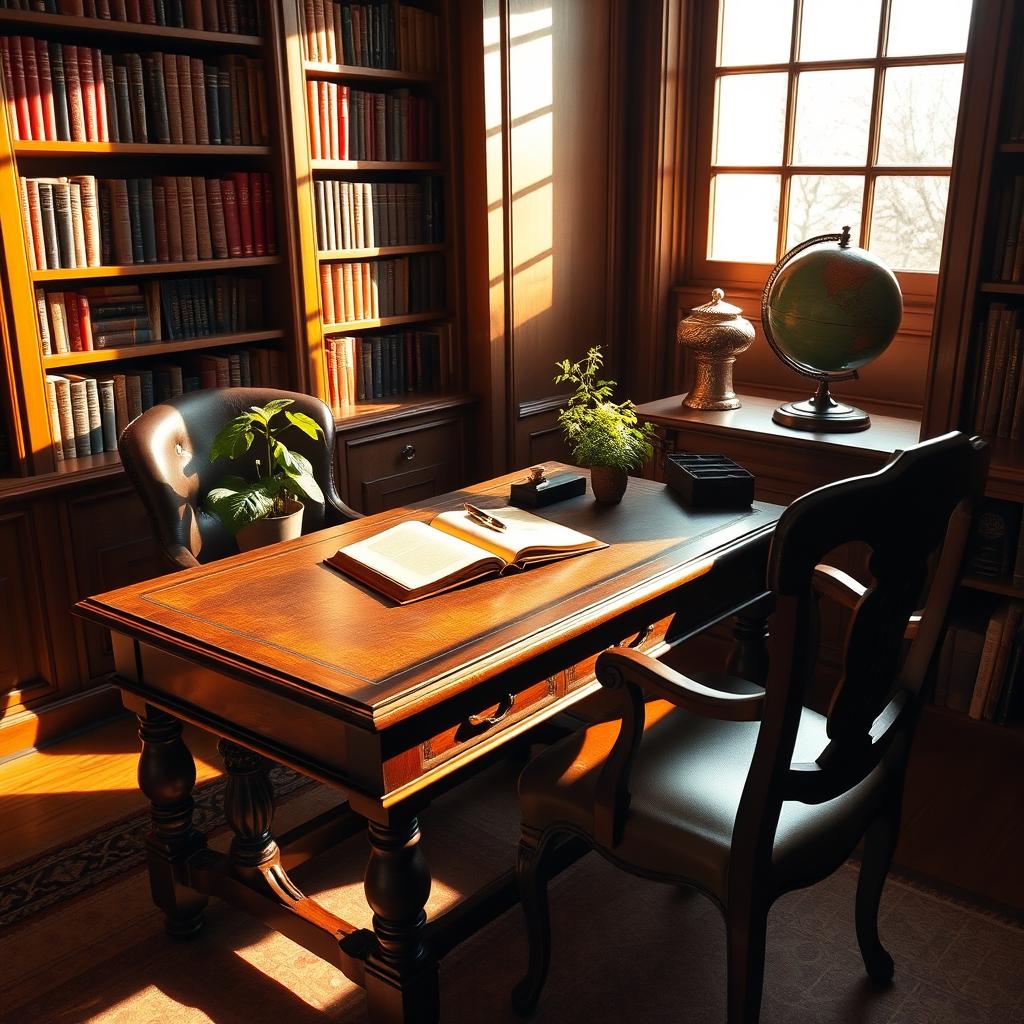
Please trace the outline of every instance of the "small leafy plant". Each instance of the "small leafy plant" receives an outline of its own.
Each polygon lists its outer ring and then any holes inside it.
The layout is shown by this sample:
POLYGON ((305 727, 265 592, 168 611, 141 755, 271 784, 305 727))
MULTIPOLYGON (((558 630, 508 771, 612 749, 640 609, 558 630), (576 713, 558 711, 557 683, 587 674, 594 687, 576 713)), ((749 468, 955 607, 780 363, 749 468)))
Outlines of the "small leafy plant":
POLYGON ((639 469, 652 453, 650 439, 654 433, 653 425, 646 423, 638 427, 634 403, 628 400, 620 403, 611 400, 615 382, 597 378, 604 359, 599 347, 592 347, 581 361, 572 363, 567 359, 555 364, 560 372, 554 379, 555 383, 572 383, 576 389, 565 408, 559 410, 558 420, 577 464, 586 467, 609 467, 627 472, 639 469))
POLYGON ((312 466, 304 456, 290 450, 280 439, 280 435, 294 427, 315 440, 324 435, 322 427, 306 414, 286 410, 293 399, 274 399, 263 407, 253 406, 225 425, 215 438, 209 456, 211 463, 222 457, 234 460, 258 444, 265 447, 265 457, 255 459, 257 479, 251 483, 239 476, 227 476, 219 486, 210 491, 204 503, 205 510, 218 518, 232 534, 258 519, 286 513, 285 499, 292 498, 324 503, 324 496, 312 473, 312 466))

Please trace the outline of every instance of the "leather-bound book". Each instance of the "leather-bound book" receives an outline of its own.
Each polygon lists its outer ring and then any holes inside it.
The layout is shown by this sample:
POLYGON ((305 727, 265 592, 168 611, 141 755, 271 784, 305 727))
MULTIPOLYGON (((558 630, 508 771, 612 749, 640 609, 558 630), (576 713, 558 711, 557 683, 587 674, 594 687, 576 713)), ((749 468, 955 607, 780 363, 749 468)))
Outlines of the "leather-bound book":
POLYGON ((148 133, 150 129, 147 117, 145 82, 146 82, 146 70, 140 55, 132 53, 125 56, 128 73, 131 124, 133 141, 140 143, 151 141, 148 133))
MULTIPOLYGON (((58 246, 58 266, 64 268, 76 268, 74 237, 74 232, 71 216, 70 186, 68 180, 64 178, 51 182, 50 186, 53 198, 53 210, 58 246)), ((44 225, 46 214, 44 205, 44 225)))
POLYGON ((170 262, 179 262, 183 260, 183 245, 181 212, 177 178, 167 175, 163 180, 166 196, 168 239, 170 262))
POLYGON ((53 347, 46 305, 46 296, 44 290, 40 287, 34 287, 34 296, 36 307, 37 323, 42 355, 46 356, 53 354, 53 347))
POLYGON ((163 179, 155 179, 152 185, 154 217, 154 229, 156 253, 157 262, 168 262, 170 258, 168 232, 166 191, 163 179))
POLYGON ((52 83, 51 66, 48 46, 46 40, 35 40, 36 62, 42 111, 44 138, 50 140, 58 139, 52 83))
POLYGON ((250 196, 252 215, 253 247, 255 255, 267 255, 265 231, 266 222, 264 204, 264 175, 260 172, 255 172, 250 175, 250 196))
POLYGON ((218 70, 215 65, 203 64, 203 70, 205 89, 207 122, 210 144, 221 144, 225 142, 222 132, 220 109, 218 70))
POLYGON ((84 137, 86 141, 100 141, 98 116, 94 81, 93 52, 89 47, 79 46, 77 50, 78 62, 78 76, 84 123, 84 137))
POLYGON ((220 259, 229 257, 229 253, 222 196, 222 184, 219 178, 211 178, 206 180, 206 196, 209 215, 209 225, 211 246, 213 258, 220 259))
POLYGON ((93 49, 92 57, 94 103, 96 110, 97 134, 97 141, 110 142, 108 118, 108 110, 102 56, 98 49, 93 49))
POLYGON ((322 316, 323 322, 330 324, 339 322, 336 314, 331 269, 331 265, 327 263, 319 263, 319 271, 321 292, 322 316))
POLYGON ((52 377, 47 375, 44 382, 44 388, 46 396, 48 416, 52 442, 52 448, 55 461, 60 462, 64 460, 64 454, 61 435, 60 420, 55 383, 52 377))
POLYGON ((235 188, 242 255, 248 257, 255 255, 252 212, 250 175, 246 172, 232 172, 231 178, 234 182, 235 188))
POLYGON ((179 98, 181 129, 182 133, 181 140, 184 144, 196 144, 196 126, 192 86, 191 64, 187 54, 178 54, 175 58, 177 87, 179 98))
POLYGON ((320 129, 319 102, 319 94, 318 83, 314 80, 307 80, 306 87, 307 110, 310 145, 310 154, 312 159, 322 159, 322 145, 320 129))
POLYGON ((192 186, 196 227, 198 259, 203 260, 213 259, 212 236, 207 195, 206 180, 200 176, 195 176, 191 179, 192 186))
POLYGON ((193 57, 189 59, 189 68, 193 109, 193 118, 195 126, 195 141, 199 144, 205 145, 210 143, 209 125, 207 114, 207 102, 204 67, 201 59, 193 57))
MULTIPOLYGON (((22 127, 19 123, 17 93, 19 89, 24 93, 24 83, 23 78, 19 86, 15 87, 14 68, 12 53, 12 41, 10 37, 0 37, 0 55, 2 55, 2 71, 4 82, 4 90, 9 122, 14 140, 22 139, 22 127)), ((20 46, 18 46, 18 62, 21 68, 20 72, 23 76, 23 63, 20 57, 20 46)))
POLYGON ((132 250, 132 262, 138 264, 145 263, 145 245, 143 237, 139 179, 135 178, 130 178, 125 181, 128 197, 128 208, 132 250))
POLYGON ((52 326, 52 338, 54 351, 59 354, 71 352, 68 330, 67 318, 65 310, 65 293, 60 291, 52 291, 46 294, 46 301, 52 326))
POLYGON ((149 177, 138 179, 138 200, 143 261, 147 263, 157 263, 157 258, 155 211, 153 191, 153 181, 149 177))
POLYGON ((115 264, 132 264, 134 261, 128 187, 125 179, 107 179, 104 183, 109 192, 112 223, 112 235, 113 259, 115 264))
POLYGON ((76 458, 75 431, 74 416, 71 403, 70 388, 70 383, 65 377, 58 375, 49 375, 46 380, 54 385, 55 393, 55 398, 58 414, 61 445, 64 460, 76 458))
POLYGON ((88 265, 86 249, 84 225, 80 184, 73 179, 68 182, 70 205, 70 219, 72 227, 74 258, 73 265, 77 268, 82 268, 88 265))
POLYGON ((46 138, 42 102, 37 64, 37 54, 34 40, 28 37, 12 37, 12 45, 20 45, 29 116, 29 134, 24 137, 28 139, 43 140, 46 138))
POLYGON ((115 405, 114 382, 112 378, 100 378, 97 382, 103 449, 109 451, 115 451, 117 447, 116 409, 115 405))
POLYGON ((180 215, 182 250, 182 258, 186 261, 194 261, 198 259, 198 244, 194 194, 191 177, 180 175, 177 179, 177 187, 180 215))
POLYGON ((114 107, 114 113, 110 120, 112 140, 130 143, 135 141, 132 121, 130 96, 127 65, 115 64, 112 68, 114 107), (116 123, 117 138, 114 139, 113 127, 116 123))
POLYGON ((162 59, 164 92, 165 102, 167 112, 170 142, 174 144, 181 144, 183 140, 183 124, 181 95, 179 89, 177 60, 175 54, 163 54, 162 59))
POLYGON ((276 255, 277 249, 276 220, 274 210, 273 178, 270 172, 262 172, 263 184, 264 216, 264 230, 267 255, 276 255))
POLYGON ((73 301, 77 310, 78 328, 82 351, 91 351, 94 349, 90 305, 87 297, 80 293, 66 293, 66 303, 73 301))
POLYGON ((238 201, 234 179, 230 177, 221 178, 221 193, 229 257, 236 258, 243 255, 238 201))

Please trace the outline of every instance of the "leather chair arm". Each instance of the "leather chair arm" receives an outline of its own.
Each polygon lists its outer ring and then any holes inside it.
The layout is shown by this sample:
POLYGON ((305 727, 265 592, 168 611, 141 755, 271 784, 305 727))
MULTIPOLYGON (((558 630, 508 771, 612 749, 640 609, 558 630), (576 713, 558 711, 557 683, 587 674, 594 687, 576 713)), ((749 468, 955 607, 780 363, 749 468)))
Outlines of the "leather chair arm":
POLYGON ((646 694, 664 699, 687 711, 704 717, 728 721, 757 721, 761 720, 764 693, 744 694, 727 693, 705 685, 678 672, 656 660, 626 648, 613 648, 602 653, 597 662, 597 676, 602 685, 614 687, 623 683, 636 685, 646 694))
MULTIPOLYGON (((845 572, 825 564, 815 566, 812 578, 812 585, 818 595, 827 597, 848 610, 853 610, 866 592, 867 588, 845 572)), ((911 616, 904 634, 905 640, 913 640, 916 636, 921 618, 920 613, 911 616)))

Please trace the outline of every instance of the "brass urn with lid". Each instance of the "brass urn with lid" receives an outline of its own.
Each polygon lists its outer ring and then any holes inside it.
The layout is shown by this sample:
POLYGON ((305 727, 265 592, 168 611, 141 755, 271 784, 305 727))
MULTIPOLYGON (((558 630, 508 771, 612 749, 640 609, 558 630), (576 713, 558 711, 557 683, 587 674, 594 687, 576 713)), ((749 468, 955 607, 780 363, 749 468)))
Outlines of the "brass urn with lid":
POLYGON ((749 347, 755 336, 754 326, 741 315, 741 309, 724 301, 725 293, 721 288, 715 288, 712 293, 711 302, 691 309, 690 315, 680 321, 677 330, 677 343, 689 347, 696 360, 695 380, 692 388, 682 401, 685 407, 701 410, 726 410, 739 408, 741 403, 733 388, 733 365, 736 357, 749 347))

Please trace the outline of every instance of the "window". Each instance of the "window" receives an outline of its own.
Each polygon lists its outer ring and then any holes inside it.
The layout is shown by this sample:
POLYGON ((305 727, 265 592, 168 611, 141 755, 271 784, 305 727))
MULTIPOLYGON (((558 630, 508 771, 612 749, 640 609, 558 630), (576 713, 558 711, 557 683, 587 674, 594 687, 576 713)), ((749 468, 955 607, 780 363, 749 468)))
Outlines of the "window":
POLYGON ((850 225, 855 239, 888 263, 915 292, 932 292, 939 261, 972 0, 719 0, 716 23, 705 29, 696 209, 707 212, 705 233, 698 232, 693 262, 696 275, 724 281, 763 280, 768 266, 801 240, 850 225))

